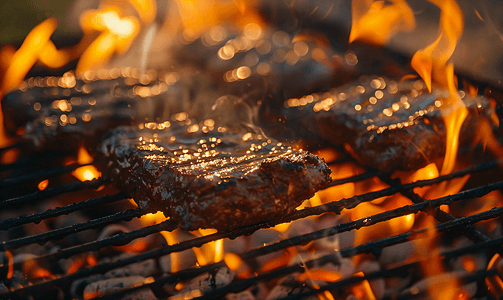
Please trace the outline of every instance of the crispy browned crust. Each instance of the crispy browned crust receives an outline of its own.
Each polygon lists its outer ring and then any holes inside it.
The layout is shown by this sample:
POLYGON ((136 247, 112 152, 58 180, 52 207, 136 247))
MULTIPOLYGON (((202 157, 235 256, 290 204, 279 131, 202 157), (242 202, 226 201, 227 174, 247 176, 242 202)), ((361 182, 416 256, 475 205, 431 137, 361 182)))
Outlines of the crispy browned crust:
POLYGON ((321 158, 306 152, 297 151, 259 135, 250 133, 245 135, 237 132, 218 132, 217 128, 212 128, 206 133, 200 131, 187 133, 188 126, 173 126, 162 130, 140 129, 136 127, 120 127, 107 134, 99 149, 101 164, 111 178, 115 186, 132 196, 140 206, 162 211, 168 216, 180 223, 181 229, 192 230, 200 228, 215 228, 221 230, 243 226, 281 217, 293 211, 304 200, 314 195, 316 191, 326 186, 330 181, 330 170, 321 158))
MULTIPOLYGON (((268 120, 281 119, 282 126, 270 121, 265 125, 273 136, 287 136, 293 139, 300 139, 312 148, 316 148, 322 140, 333 145, 346 145, 357 159, 367 165, 388 172, 396 170, 412 170, 420 168, 443 157, 445 152, 446 133, 443 117, 453 110, 444 104, 449 91, 437 90, 430 94, 421 80, 395 81, 375 76, 370 76, 348 85, 325 93, 308 95, 298 99, 289 99, 285 101, 282 113, 268 120)), ((483 97, 472 98, 466 94, 462 100, 471 112, 463 126, 460 139, 467 144, 473 136, 472 126, 478 117, 489 116, 489 101, 483 97), (476 111, 482 109, 482 113, 476 111)))

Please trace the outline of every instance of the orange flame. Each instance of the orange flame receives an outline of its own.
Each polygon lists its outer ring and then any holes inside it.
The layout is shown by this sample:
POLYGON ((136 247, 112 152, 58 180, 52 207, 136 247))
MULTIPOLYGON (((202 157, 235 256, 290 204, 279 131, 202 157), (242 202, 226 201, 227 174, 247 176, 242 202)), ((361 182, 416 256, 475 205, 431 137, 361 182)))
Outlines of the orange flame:
POLYGON ((90 10, 82 14, 80 21, 84 32, 88 34, 97 31, 101 31, 101 33, 89 46, 82 54, 77 65, 76 72, 77 75, 84 73, 86 71, 95 69, 103 66, 105 62, 109 60, 115 52, 122 54, 128 50, 139 31, 140 24, 136 17, 127 17, 121 18, 119 9, 115 7, 98 10, 90 10))
POLYGON ((45 190, 47 187, 49 183, 49 180, 48 179, 41 181, 38 185, 38 189, 41 191, 45 190))
MULTIPOLYGON (((369 300, 376 300, 376 298, 373 292, 369 282, 365 280, 351 288, 352 291, 354 296, 358 299, 369 300)), ((354 274, 354 276, 359 277, 363 277, 364 273, 360 271, 359 273, 354 274)))
MULTIPOLYGON (((202 248, 193 248, 194 252, 195 252, 198 263, 203 266, 211 263, 216 262, 222 261, 224 257, 223 244, 223 239, 218 239, 220 240, 210 242, 202 246, 202 248)), ((218 231, 215 229, 199 229, 198 232, 203 236, 205 236, 216 233, 218 231)))
POLYGON ((430 92, 432 77, 444 88, 449 90, 450 95, 446 101, 446 105, 452 109, 444 117, 444 121, 446 125, 446 135, 447 143, 446 152, 441 174, 448 174, 454 169, 458 146, 459 131, 468 113, 468 111, 461 100, 458 93, 456 83, 456 78, 454 74, 454 68, 452 64, 447 64, 447 62, 454 52, 456 45, 463 31, 464 21, 462 12, 455 0, 427 0, 440 8, 441 12, 440 21, 440 32, 438 38, 429 46, 424 49, 418 51, 413 57, 411 61, 412 66, 424 80, 430 92))
MULTIPOLYGON (((162 231, 160 232, 161 234, 165 239, 168 245, 173 245, 177 243, 178 243, 177 230, 173 231, 174 232, 162 231)), ((171 260, 171 272, 176 272, 180 270, 181 269, 180 264, 180 260, 181 256, 180 253, 174 252, 170 254, 171 260)))
MULTIPOLYGON (((421 263, 421 266, 425 277, 434 277, 437 275, 445 274, 446 271, 443 264, 441 255, 439 251, 431 251, 431 249, 438 249, 437 232, 436 228, 434 227, 435 223, 434 217, 427 216, 426 222, 429 229, 425 233, 423 238, 414 241, 418 253, 423 256, 429 258, 421 263)), ((456 299, 456 297, 459 293, 460 281, 456 277, 452 277, 447 280, 442 281, 442 284, 431 284, 428 288, 429 295, 434 299, 456 299)))
MULTIPOLYGON (((86 166, 80 167, 72 171, 72 175, 81 181, 88 181, 99 178, 101 174, 94 165, 88 165, 86 166)), ((94 160, 91 156, 87 151, 84 146, 80 146, 78 154, 78 164, 89 164, 94 160)))
POLYGON ((400 30, 405 31, 412 31, 415 27, 415 19, 412 10, 404 0, 391 0, 392 4, 386 5, 385 1, 363 0, 353 0, 352 5, 352 25, 349 40, 350 43, 356 40, 362 40, 372 44, 381 45, 385 44, 393 36, 400 30))
POLYGON ((47 44, 50 37, 57 27, 57 21, 53 18, 49 18, 38 25, 28 34, 23 43, 13 56, 9 66, 6 71, 2 84, 0 87, 0 97, 7 92, 15 88, 24 78, 29 71, 39 58, 39 55, 47 44))
POLYGON ((213 26, 225 21, 232 21, 243 28, 248 24, 253 23, 262 27, 264 23, 256 11, 254 7, 255 0, 249 1, 239 0, 233 1, 233 5, 213 0, 176 0, 178 8, 179 15, 182 24, 185 29, 184 37, 189 40, 193 40, 213 26))

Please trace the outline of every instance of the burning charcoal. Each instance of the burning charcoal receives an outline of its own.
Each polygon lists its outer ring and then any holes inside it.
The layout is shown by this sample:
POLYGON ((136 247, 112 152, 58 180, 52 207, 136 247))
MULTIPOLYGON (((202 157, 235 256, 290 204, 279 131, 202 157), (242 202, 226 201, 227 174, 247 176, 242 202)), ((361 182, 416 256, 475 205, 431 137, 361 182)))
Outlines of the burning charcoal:
MULTIPOLYGON (((127 277, 122 277, 102 280, 91 283, 84 288, 84 299, 89 299, 102 296, 119 291, 125 289, 134 287, 145 283, 145 278, 141 276, 131 276, 127 277)), ((128 295, 121 299, 139 299, 137 298, 131 298, 131 295, 128 295)), ((154 298, 146 298, 149 299, 156 299, 154 295, 154 298)), ((148 291, 145 295, 149 295, 148 291)))
POLYGON ((84 293, 84 289, 89 285, 94 282, 100 281, 104 279, 105 279, 104 275, 98 274, 100 275, 93 275, 85 278, 81 278, 76 280, 71 284, 70 289, 70 295, 75 299, 84 299, 83 297, 84 293))
POLYGON ((214 120, 197 123, 188 118, 186 114, 178 116, 177 122, 148 123, 133 127, 120 127, 108 133, 99 148, 102 170, 111 177, 114 185, 134 198, 140 207, 163 211, 164 215, 179 223, 181 229, 188 230, 212 227, 221 230, 252 224, 283 216, 293 211, 305 199, 310 197, 330 181, 330 170, 320 158, 306 152, 298 151, 266 138, 261 134, 242 127, 217 126, 214 120))
POLYGON ((413 241, 409 241, 402 243, 398 244, 383 248, 383 249, 379 258, 379 261, 382 267, 386 267, 386 266, 403 262, 410 259, 416 255, 418 250, 417 242, 413 241))
POLYGON ((457 272, 450 272, 444 273, 426 278, 419 281, 410 287, 403 291, 403 294, 410 293, 414 295, 422 292, 437 291, 446 291, 451 288, 455 289, 455 291, 450 291, 450 295, 463 295, 463 298, 468 299, 472 299, 477 291, 477 283, 473 282, 462 286, 459 286, 460 283, 458 279, 468 274, 464 271, 459 271, 457 272))
POLYGON ((241 253, 245 252, 248 248, 248 240, 245 236, 240 236, 234 239, 224 239, 224 253, 241 253))
POLYGON ((158 299, 152 291, 151 289, 147 288, 146 289, 142 289, 137 291, 126 294, 121 300, 156 300, 158 299))
POLYGON ((256 299, 252 293, 250 292, 252 291, 243 291, 245 292, 237 293, 238 294, 231 293, 227 294, 225 299, 228 300, 254 300, 256 299))
POLYGON ((198 39, 174 50, 176 63, 194 66, 211 74, 216 78, 227 83, 222 86, 222 92, 241 96, 251 100, 250 104, 271 97, 280 101, 279 105, 285 98, 298 97, 315 91, 326 90, 332 87, 356 78, 355 71, 352 66, 343 61, 341 53, 337 53, 329 46, 324 37, 312 34, 296 35, 282 31, 263 28, 253 23, 248 25, 241 31, 219 26, 214 27, 198 39))
MULTIPOLYGON (((312 233, 314 230, 315 223, 313 219, 309 218, 302 218, 304 219, 297 220, 291 223, 287 230, 286 230, 285 234, 288 238, 292 238, 298 236, 310 233, 312 233)), ((311 246, 312 242, 309 242, 307 245, 303 245, 297 247, 303 249, 307 249, 311 246)))
MULTIPOLYGON (((329 92, 309 95, 299 98, 291 98, 285 101, 283 113, 276 115, 276 120, 281 118, 285 130, 279 130, 276 122, 267 133, 274 135, 284 135, 299 138, 312 147, 318 147, 320 138, 333 144, 344 144, 357 159, 366 164, 384 171, 418 169, 437 159, 443 157, 445 149, 445 128, 442 115, 452 111, 444 103, 449 91, 437 89, 430 94, 421 80, 399 82, 375 76, 363 77, 359 81, 329 92)), ((465 121, 461 133, 460 145, 473 139, 472 122, 476 122, 476 118, 488 116, 489 101, 481 96, 473 98, 460 91, 464 102, 471 112, 465 121), (477 113, 481 109, 488 108, 477 113)))
MULTIPOLYGON (((185 295, 191 295, 197 294, 201 295, 211 291, 222 287, 227 285, 233 281, 235 273, 226 267, 222 267, 214 272, 202 274, 191 280, 187 284, 183 289, 181 293, 177 296, 181 297, 185 297, 185 295)), ((179 298, 182 299, 187 299, 185 298, 179 298)))
MULTIPOLYGON (((353 247, 355 238, 355 231, 346 231, 330 236, 320 239, 314 241, 313 246, 316 250, 324 251, 341 250, 346 248, 353 247)), ((331 214, 325 214, 318 218, 315 224, 315 230, 320 230, 335 226, 339 224, 348 222, 349 220, 344 216, 334 214, 330 213, 331 214)))
POLYGON ((284 278, 276 285, 272 289, 267 296, 266 300, 274 300, 283 298, 293 294, 298 294, 306 289, 305 285, 300 284, 297 279, 298 279, 299 274, 290 274, 284 278))
MULTIPOLYGON (((154 275, 157 271, 156 263, 154 259, 150 259, 142 261, 135 263, 129 264, 124 267, 112 270, 105 273, 105 277, 125 277, 129 276, 138 275, 144 277, 148 277, 154 275)), ((125 253, 113 258, 113 261, 124 259, 134 256, 135 254, 125 253)))
MULTIPOLYGON (((176 259, 177 264, 179 269, 187 269, 196 265, 197 259, 193 250, 189 249, 184 251, 175 253, 176 259)), ((168 273, 172 272, 172 254, 168 254, 159 258, 159 264, 161 269, 164 273, 168 273)))
MULTIPOLYGON (((254 249, 265 245, 272 244, 279 241, 284 238, 283 234, 273 229, 266 230, 260 230, 251 235, 250 240, 250 248, 254 249)), ((259 256, 255 258, 259 266, 264 266, 265 263, 278 259, 282 256, 287 254, 283 251, 278 251, 280 252, 275 252, 264 255, 259 256)))
MULTIPOLYGON (((66 73, 61 77, 31 78, 21 84, 19 88, 6 95, 2 101, 2 107, 5 118, 5 128, 12 133, 22 133, 21 138, 29 143, 39 150, 50 150, 55 149, 76 151, 83 141, 88 150, 94 150, 101 135, 108 129, 121 125, 135 124, 134 119, 146 117, 153 119, 161 116, 163 101, 157 96, 167 91, 170 87, 164 78, 169 75, 163 74, 163 78, 157 78, 155 71, 142 74, 137 70, 129 68, 124 69, 101 70, 95 73, 91 72, 85 73, 82 78, 78 78, 71 72, 66 73)), ((177 81, 168 81, 172 84, 177 81)))

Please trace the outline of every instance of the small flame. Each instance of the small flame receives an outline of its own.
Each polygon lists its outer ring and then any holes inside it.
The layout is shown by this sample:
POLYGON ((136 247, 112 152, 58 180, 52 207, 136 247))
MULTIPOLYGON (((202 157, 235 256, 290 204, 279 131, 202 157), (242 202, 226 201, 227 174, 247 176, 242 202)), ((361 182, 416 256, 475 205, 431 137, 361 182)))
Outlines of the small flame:
MULTIPOLYGON (((173 231, 174 232, 162 231, 160 232, 161 234, 165 239, 168 245, 173 245, 178 243, 178 237, 177 230, 173 231)), ((181 256, 180 253, 174 252, 170 254, 171 260, 171 272, 176 272, 180 270, 181 269, 180 264, 180 260, 181 256)))
POLYGON ((236 272, 238 278, 248 278, 251 274, 251 270, 247 264, 243 261, 239 255, 232 253, 225 253, 223 260, 229 269, 236 272))
MULTIPOLYGON (((376 298, 369 283, 366 279, 358 284, 351 288, 352 291, 354 296, 358 299, 371 300, 376 300, 376 298)), ((359 277, 364 277, 364 273, 360 271, 360 272, 355 273, 354 276, 359 277)))
POLYGON ((41 181, 38 185, 38 189, 41 191, 45 190, 47 187, 49 183, 49 180, 48 179, 41 181))
MULTIPOLYGON (((216 262, 222 261, 224 257, 223 244, 223 239, 218 239, 220 240, 210 242, 202 246, 202 248, 193 248, 199 265, 203 266, 211 263, 216 262)), ((201 236, 206 236, 212 234, 217 233, 217 229, 199 229, 198 231, 201 236)))
MULTIPOLYGON (((86 165, 88 166, 83 166, 76 169, 72 171, 72 175, 81 181, 90 181, 98 178, 101 176, 101 172, 99 172, 95 166, 91 165, 86 165)), ((77 160, 79 164, 88 164, 93 162, 94 160, 88 152, 83 145, 81 145, 78 152, 78 156, 77 160)))
MULTIPOLYGON (((496 276, 487 277, 485 280, 486 283, 489 291, 494 295, 498 296, 502 296, 503 294, 503 282, 500 276, 496 274, 496 276)), ((487 267, 487 271, 488 270, 495 268, 499 268, 498 266, 500 265, 501 257, 497 252, 491 259, 487 267)))
POLYGON ((14 262, 12 253, 9 251, 5 251, 6 256, 7 258, 8 264, 7 279, 11 279, 13 277, 14 271, 14 262))
POLYGON ((399 30, 404 31, 412 31, 415 27, 415 18, 412 10, 404 0, 391 0, 391 4, 387 5, 385 1, 363 0, 352 0, 352 25, 349 40, 350 43, 356 40, 361 40, 378 45, 382 45, 388 42, 390 38, 396 34, 399 30))

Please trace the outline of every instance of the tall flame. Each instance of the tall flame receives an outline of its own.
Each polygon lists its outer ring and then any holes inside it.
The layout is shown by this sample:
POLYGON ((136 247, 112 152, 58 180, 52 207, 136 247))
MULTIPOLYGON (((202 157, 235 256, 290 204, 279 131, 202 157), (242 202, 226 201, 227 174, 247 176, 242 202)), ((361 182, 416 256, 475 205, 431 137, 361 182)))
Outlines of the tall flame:
POLYGON ((383 45, 400 30, 403 31, 412 31, 415 27, 415 19, 412 10, 404 0, 391 0, 391 4, 386 5, 385 1, 363 0, 353 0, 352 5, 352 26, 349 39, 350 43, 356 40, 361 40, 378 45, 383 45))
POLYGON ((432 44, 416 53, 411 60, 411 65, 423 79, 431 93, 431 86, 432 76, 441 87, 449 89, 449 96, 446 100, 446 106, 451 108, 449 112, 444 116, 444 120, 446 127, 446 152, 444 162, 441 170, 441 174, 449 174, 454 168, 457 153, 459 133, 464 120, 468 114, 468 111, 461 100, 457 90, 456 81, 453 65, 446 63, 454 52, 457 43, 463 31, 464 24, 464 20, 462 12, 455 0, 427 0, 440 8, 441 12, 440 21, 440 32, 438 37, 432 44))
POLYGON ((49 18, 36 26, 27 36, 21 46, 16 52, 12 58, 10 64, 5 73, 0 89, 0 97, 5 93, 15 88, 24 78, 28 72, 36 62, 38 59, 40 54, 48 42, 50 37, 57 27, 57 21, 53 18, 49 18))

